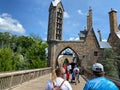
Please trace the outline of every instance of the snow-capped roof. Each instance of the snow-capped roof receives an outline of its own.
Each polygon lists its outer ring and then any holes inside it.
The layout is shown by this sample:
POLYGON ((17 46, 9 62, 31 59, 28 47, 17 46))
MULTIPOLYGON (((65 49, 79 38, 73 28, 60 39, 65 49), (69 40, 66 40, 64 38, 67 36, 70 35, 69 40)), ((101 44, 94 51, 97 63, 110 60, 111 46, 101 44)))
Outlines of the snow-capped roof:
POLYGON ((53 6, 57 6, 57 4, 62 0, 53 0, 52 2, 53 6))
POLYGON ((100 48, 112 48, 108 42, 104 41, 99 41, 100 48))
POLYGON ((120 40, 120 31, 116 32, 116 33, 120 40))

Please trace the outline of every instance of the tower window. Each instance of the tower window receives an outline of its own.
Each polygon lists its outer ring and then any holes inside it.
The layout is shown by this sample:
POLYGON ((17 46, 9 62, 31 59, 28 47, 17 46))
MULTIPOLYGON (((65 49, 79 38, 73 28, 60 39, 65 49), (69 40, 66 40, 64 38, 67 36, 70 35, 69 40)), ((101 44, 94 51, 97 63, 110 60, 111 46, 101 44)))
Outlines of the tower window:
POLYGON ((58 10, 59 13, 62 13, 62 9, 60 7, 58 10))
POLYGON ((94 56, 98 56, 98 51, 94 51, 94 56))

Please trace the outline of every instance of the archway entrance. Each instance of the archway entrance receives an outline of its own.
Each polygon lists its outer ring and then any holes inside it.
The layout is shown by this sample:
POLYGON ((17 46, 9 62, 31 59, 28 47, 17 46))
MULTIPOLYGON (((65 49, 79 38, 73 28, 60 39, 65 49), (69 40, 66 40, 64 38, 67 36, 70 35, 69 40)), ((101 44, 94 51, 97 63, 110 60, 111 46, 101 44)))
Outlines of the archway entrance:
POLYGON ((82 66, 80 65, 81 63, 80 64, 79 59, 75 52, 70 48, 67 48, 63 50, 62 51, 59 55, 57 59, 57 66, 61 67, 65 65, 67 65, 65 66, 71 65, 72 69, 76 66, 74 65, 82 66))

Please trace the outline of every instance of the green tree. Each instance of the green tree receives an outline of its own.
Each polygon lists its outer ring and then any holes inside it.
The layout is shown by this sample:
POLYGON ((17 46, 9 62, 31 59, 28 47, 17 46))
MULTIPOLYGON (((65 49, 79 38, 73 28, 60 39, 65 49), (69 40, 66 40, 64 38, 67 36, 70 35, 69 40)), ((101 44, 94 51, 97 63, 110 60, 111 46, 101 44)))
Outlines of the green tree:
POLYGON ((15 63, 13 63, 13 53, 11 49, 9 48, 2 48, 4 49, 0 49, 0 71, 10 71, 14 69, 15 69, 15 63))
POLYGON ((46 67, 47 63, 47 61, 45 49, 47 47, 47 43, 41 43, 41 41, 39 42, 35 42, 33 46, 28 49, 26 55, 28 60, 26 61, 28 62, 27 66, 30 68, 35 68, 46 67))
POLYGON ((105 73, 108 77, 109 76, 118 78, 118 73, 117 64, 115 60, 115 57, 116 55, 112 49, 105 49, 104 52, 104 56, 102 61, 101 59, 101 63, 104 65, 105 73))
POLYGON ((0 71, 6 71, 15 70, 32 69, 37 68, 46 67, 47 63, 46 49, 48 45, 47 44, 47 43, 42 41, 42 39, 38 36, 33 34, 30 36, 19 36, 13 35, 7 32, 3 33, 0 33, 0 71))

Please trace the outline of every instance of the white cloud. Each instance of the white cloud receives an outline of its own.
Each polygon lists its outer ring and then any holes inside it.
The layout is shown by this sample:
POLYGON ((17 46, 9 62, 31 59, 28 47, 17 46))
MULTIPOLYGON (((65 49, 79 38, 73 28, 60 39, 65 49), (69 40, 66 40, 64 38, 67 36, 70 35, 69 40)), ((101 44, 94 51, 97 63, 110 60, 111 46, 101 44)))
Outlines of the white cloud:
POLYGON ((79 39, 79 37, 75 38, 74 37, 70 37, 69 40, 72 41, 78 41, 79 39))
POLYGON ((79 15, 83 15, 83 13, 80 9, 78 10, 77 11, 79 15))
POLYGON ((21 23, 17 20, 12 18, 11 15, 10 15, 7 13, 2 13, 4 14, 0 15, 0 30, 7 31, 16 32, 17 33, 24 34, 25 32, 25 30, 22 25, 23 24, 19 24, 21 23))
POLYGON ((71 16, 66 12, 64 12, 64 18, 69 18, 71 16))

